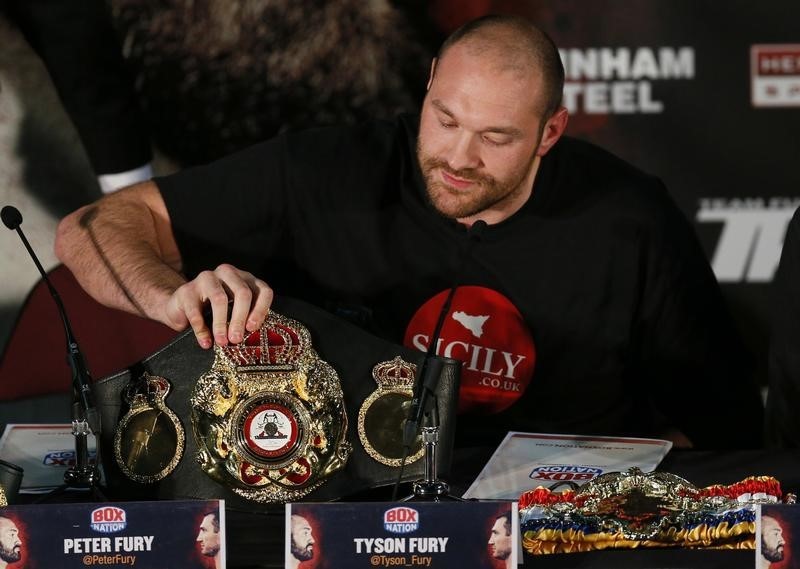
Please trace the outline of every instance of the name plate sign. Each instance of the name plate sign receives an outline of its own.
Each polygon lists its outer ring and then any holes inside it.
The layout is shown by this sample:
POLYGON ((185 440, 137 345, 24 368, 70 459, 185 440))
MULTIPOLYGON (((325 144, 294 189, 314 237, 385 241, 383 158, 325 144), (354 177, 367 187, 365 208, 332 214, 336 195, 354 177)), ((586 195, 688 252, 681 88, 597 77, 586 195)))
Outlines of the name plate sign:
POLYGON ((100 503, 8 506, 0 509, 0 539, 2 558, 11 567, 57 567, 61 569, 96 567, 107 569, 118 567, 156 568, 173 567, 225 567, 225 535, 224 504, 221 500, 201 501, 100 503))
POLYGON ((443 568, 462 567, 496 569, 517 566, 519 528, 516 502, 486 502, 318 503, 286 504, 286 521, 285 568, 337 567, 362 568, 387 567, 434 567, 443 568))

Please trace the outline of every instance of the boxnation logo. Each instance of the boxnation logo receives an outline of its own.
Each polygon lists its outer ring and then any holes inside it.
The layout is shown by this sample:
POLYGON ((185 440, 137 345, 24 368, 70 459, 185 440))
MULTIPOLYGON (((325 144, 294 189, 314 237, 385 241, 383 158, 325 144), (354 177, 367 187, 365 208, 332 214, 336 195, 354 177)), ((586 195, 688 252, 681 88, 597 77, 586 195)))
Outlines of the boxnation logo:
POLYGON ((419 515, 417 510, 407 507, 395 507, 384 512, 384 526, 385 530, 394 533, 409 533, 415 531, 419 528, 419 515))
MULTIPOLYGON (((42 463, 46 466, 63 467, 74 466, 76 463, 74 450, 64 450, 60 451, 54 451, 46 453, 43 457, 42 463)), ((89 464, 95 464, 96 460, 96 451, 89 451, 89 464)))
POLYGON ((105 506, 93 510, 90 515, 90 526, 92 530, 102 533, 112 533, 124 530, 127 526, 125 510, 114 506, 105 506))
POLYGON ((602 474, 604 470, 594 467, 566 465, 549 465, 535 468, 529 475, 530 479, 539 480, 569 482, 575 481, 580 482, 585 482, 594 478, 602 474))

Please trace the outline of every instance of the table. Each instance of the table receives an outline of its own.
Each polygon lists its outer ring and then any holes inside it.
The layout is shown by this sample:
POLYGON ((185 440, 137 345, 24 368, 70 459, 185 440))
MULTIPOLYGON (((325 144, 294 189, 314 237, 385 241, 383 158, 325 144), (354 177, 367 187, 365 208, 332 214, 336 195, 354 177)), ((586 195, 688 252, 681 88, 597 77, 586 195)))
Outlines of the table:
MULTIPOLYGON (((800 450, 761 450, 726 452, 672 450, 658 469, 681 476, 698 486, 733 483, 752 475, 770 475, 781 481, 784 493, 788 491, 800 493, 800 450)), ((755 551, 652 549, 645 550, 602 551, 540 556, 525 556, 523 567, 536 569, 577 568, 604 569, 645 569, 649 568, 670 569, 690 569, 695 567, 706 569, 752 569, 755 565, 755 551)), ((274 512, 255 514, 240 512, 228 512, 228 567, 232 569, 247 569, 283 567, 283 509, 277 507, 274 512)), ((470 448, 456 450, 448 477, 443 477, 451 484, 452 494, 459 495, 466 490, 493 452, 494 448, 470 448)), ((388 500, 392 492, 385 488, 360 495, 361 500, 388 500)), ((405 485, 399 495, 404 496, 409 490, 405 485)))
MULTIPOLYGON (((770 475, 780 480, 784 492, 800 493, 800 450, 761 450, 725 452, 672 450, 658 469, 681 476, 698 486, 707 486, 715 483, 730 484, 752 475, 770 475)), ((525 556, 523 567, 536 569, 577 568, 602 569, 673 569, 701 568, 706 569, 752 569, 755 565, 754 551, 651 549, 643 550, 601 551, 582 553, 536 556, 525 556)), ((229 569, 255 569, 283 567, 284 537, 284 506, 275 506, 262 513, 227 511, 228 565, 229 569)), ((451 484, 452 494, 459 495, 466 490, 493 452, 494 448, 457 449, 448 477, 443 477, 451 484)), ((391 489, 383 488, 359 495, 360 500, 390 500, 391 489)), ((399 493, 402 497, 410 491, 406 484, 399 493)))

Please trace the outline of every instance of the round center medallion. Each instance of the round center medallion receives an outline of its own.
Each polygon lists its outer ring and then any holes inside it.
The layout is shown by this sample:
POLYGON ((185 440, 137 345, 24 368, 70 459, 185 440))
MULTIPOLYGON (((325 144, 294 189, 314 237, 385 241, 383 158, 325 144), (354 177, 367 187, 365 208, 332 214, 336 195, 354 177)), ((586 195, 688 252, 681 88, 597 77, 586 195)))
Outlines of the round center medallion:
POLYGON ((273 402, 259 404, 252 408, 246 415, 243 427, 243 433, 248 449, 259 457, 270 459, 281 459, 294 449, 300 434, 296 418, 290 409, 280 404, 273 402))

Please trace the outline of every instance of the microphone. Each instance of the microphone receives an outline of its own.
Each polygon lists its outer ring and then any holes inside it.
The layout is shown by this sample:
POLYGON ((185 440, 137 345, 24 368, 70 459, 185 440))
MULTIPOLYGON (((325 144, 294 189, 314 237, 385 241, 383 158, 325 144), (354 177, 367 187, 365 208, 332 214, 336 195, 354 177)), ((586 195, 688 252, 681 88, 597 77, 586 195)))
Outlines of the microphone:
POLYGON ((0 212, 0 216, 6 227, 12 230, 16 230, 22 223, 22 217, 20 212, 14 206, 4 206, 0 212))
POLYGON ((475 245, 479 242, 487 224, 482 220, 476 220, 469 229, 467 233, 468 240, 463 251, 458 271, 441 310, 429 343, 428 349, 415 385, 413 395, 403 433, 403 446, 410 448, 419 431, 423 417, 436 388, 443 366, 443 360, 435 354, 445 319, 449 313, 452 301, 475 245))
POLYGON ((64 327, 68 354, 68 359, 72 372, 73 390, 78 396, 88 424, 93 434, 98 435, 101 431, 101 425, 100 416, 96 407, 91 389, 91 377, 86 367, 84 360, 74 336, 66 311, 60 297, 50 281, 38 258, 30 245, 21 228, 22 216, 18 209, 7 204, 0 211, 0 217, 3 223, 8 229, 16 231, 34 262, 56 304, 64 327))

